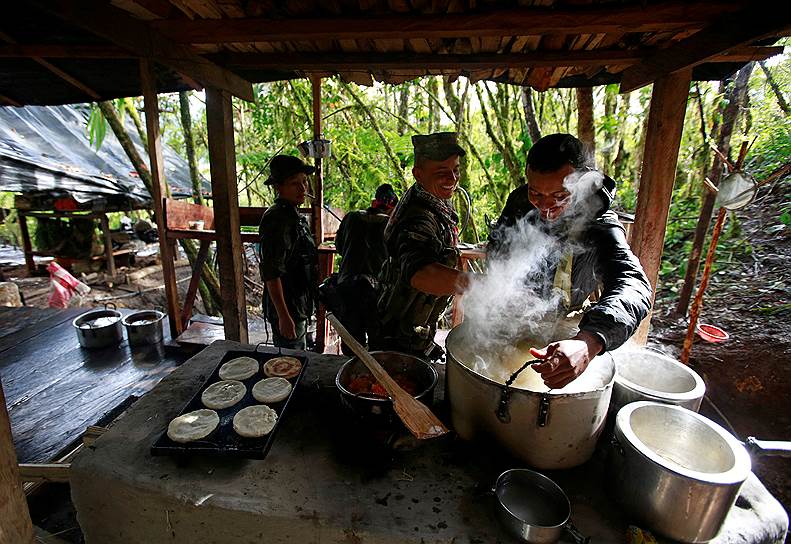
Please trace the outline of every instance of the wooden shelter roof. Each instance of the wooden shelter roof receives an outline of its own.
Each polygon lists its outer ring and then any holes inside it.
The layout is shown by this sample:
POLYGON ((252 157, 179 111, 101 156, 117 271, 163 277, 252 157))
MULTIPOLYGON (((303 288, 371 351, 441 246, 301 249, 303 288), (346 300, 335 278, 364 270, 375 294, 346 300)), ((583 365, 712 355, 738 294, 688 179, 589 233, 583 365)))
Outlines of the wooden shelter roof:
POLYGON ((0 28, 0 104, 59 104, 142 94, 137 59, 143 57, 157 61, 157 91, 164 92, 212 86, 252 100, 250 83, 338 73, 346 80, 369 85, 375 80, 396 84, 430 73, 531 86, 538 90, 568 86, 587 86, 617 82, 627 91, 685 67, 695 66, 694 79, 721 79, 745 63, 777 54, 782 48, 766 46, 791 31, 789 15, 774 10, 770 16, 759 5, 743 0, 688 1, 606 0, 285 0, 30 0, 5 6, 0 28))

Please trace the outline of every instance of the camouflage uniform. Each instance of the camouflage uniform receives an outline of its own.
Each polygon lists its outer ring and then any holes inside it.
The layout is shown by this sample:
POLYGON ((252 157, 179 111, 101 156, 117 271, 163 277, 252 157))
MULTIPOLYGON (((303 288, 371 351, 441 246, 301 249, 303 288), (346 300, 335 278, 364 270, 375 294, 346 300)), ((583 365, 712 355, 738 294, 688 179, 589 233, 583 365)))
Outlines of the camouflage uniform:
POLYGON ((318 254, 307 221, 299 212, 295 206, 278 197, 273 205, 264 213, 259 231, 261 238, 261 262, 260 267, 261 277, 264 282, 277 278, 281 280, 286 306, 295 324, 297 338, 293 340, 282 337, 279 332, 277 312, 268 294, 268 290, 264 292, 263 305, 264 313, 272 328, 275 345, 295 349, 305 349, 305 340, 307 324, 314 307, 315 291, 318 274, 317 268, 318 254))
MULTIPOLYGON (((411 286, 411 280, 415 273, 425 266, 436 263, 454 268, 459 264, 457 216, 450 201, 439 199, 416 182, 408 189, 395 209, 385 231, 385 240, 389 256, 380 273, 381 293, 378 304, 380 332, 371 342, 373 349, 398 351, 431 358, 436 357, 438 349, 433 341, 439 319, 450 303, 452 296, 436 296, 425 293, 411 286)), ((454 155, 462 156, 466 152, 457 145, 454 133, 440 133, 427 136, 413 136, 416 158, 421 156, 432 160, 443 161, 454 155)))

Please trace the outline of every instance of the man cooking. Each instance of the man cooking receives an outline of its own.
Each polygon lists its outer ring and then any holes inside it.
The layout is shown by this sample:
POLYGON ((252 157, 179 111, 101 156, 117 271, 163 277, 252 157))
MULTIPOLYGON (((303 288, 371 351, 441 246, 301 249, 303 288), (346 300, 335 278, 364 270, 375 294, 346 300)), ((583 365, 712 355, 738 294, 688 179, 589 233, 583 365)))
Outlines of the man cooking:
POLYGON ((592 176, 598 182, 583 196, 573 193, 576 181, 586 172, 594 172, 581 141, 568 134, 552 134, 539 139, 528 152, 526 170, 527 184, 515 189, 509 196, 504 209, 490 236, 489 251, 493 259, 508 251, 509 231, 520 221, 528 221, 562 240, 565 250, 554 271, 545 277, 553 279, 553 287, 564 293, 561 299, 566 311, 581 309, 589 296, 602 284, 603 290, 598 300, 583 316, 579 324, 579 332, 573 337, 553 342, 540 349, 531 349, 531 355, 543 361, 533 365, 549 388, 561 388, 573 381, 584 371, 595 356, 621 346, 635 331, 650 309, 651 301, 651 287, 639 262, 626 241, 624 229, 614 212, 609 210, 614 196, 615 182, 607 176, 592 176))
POLYGON ((469 277, 455 268, 459 262, 457 216, 450 200, 459 182, 459 160, 466 152, 458 145, 456 133, 444 132, 412 137, 414 152, 414 166, 412 172, 416 181, 405 193, 393 212, 385 230, 385 240, 389 255, 380 275, 382 290, 378 305, 380 331, 371 343, 374 349, 399 351, 430 359, 438 358, 443 352, 433 341, 439 319, 454 295, 462 293, 469 284, 469 277))

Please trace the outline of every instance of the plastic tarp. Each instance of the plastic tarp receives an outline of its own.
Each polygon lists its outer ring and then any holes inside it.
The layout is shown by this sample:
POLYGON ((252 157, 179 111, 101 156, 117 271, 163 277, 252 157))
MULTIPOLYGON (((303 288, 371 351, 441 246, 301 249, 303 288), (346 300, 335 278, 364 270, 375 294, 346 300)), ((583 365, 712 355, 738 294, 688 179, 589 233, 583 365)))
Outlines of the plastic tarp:
MULTIPOLYGON (((54 106, 0 107, 0 191, 24 193, 43 192, 66 193, 81 203, 108 197, 115 201, 121 199, 131 205, 144 205, 150 202, 150 195, 109 127, 101 147, 97 151, 90 143, 86 134, 86 124, 90 109, 87 105, 72 106, 54 106)), ((192 194, 188 163, 173 150, 163 144, 165 178, 174 197, 186 197, 192 194)), ((142 158, 148 157, 128 114, 125 118, 126 129, 142 158)), ((210 184, 202 178, 203 192, 210 192, 210 184)))

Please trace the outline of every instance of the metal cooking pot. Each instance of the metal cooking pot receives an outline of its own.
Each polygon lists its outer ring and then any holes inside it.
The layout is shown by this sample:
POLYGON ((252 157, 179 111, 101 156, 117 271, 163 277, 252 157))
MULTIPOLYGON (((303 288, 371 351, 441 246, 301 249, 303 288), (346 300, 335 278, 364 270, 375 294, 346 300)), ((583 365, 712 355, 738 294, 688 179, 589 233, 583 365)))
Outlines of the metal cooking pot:
POLYGON ((582 377, 563 389, 549 391, 534 370, 527 368, 523 371, 535 384, 522 387, 516 381, 511 388, 474 370, 475 344, 469 341, 463 324, 451 330, 447 338, 446 396, 449 401, 452 425, 460 437, 469 440, 481 437, 491 437, 507 448, 512 454, 538 469, 561 469, 577 466, 587 461, 593 454, 597 440, 604 427, 615 373, 613 362, 610 357, 596 357, 583 375, 602 377, 597 385, 581 389, 582 377))
POLYGON ((617 413, 611 452, 608 459, 608 471, 615 498, 634 519, 655 531, 675 540, 692 543, 707 542, 716 536, 751 470, 750 457, 742 444, 720 426, 695 412, 678 406, 644 401, 627 404, 617 413))
POLYGON ((585 538, 570 522, 570 501, 561 488, 553 481, 540 473, 525 469, 512 469, 504 472, 499 476, 492 491, 497 501, 497 515, 500 522, 513 534, 529 544, 550 544, 558 541, 565 530, 577 544, 587 544, 591 538, 585 538))
POLYGON ((157 310, 143 310, 128 315, 123 318, 122 323, 126 329, 130 346, 135 346, 157 344, 163 340, 163 322, 166 314, 157 310))
MULTIPOLYGON (((395 413, 390 399, 356 394, 350 391, 349 386, 353 379, 362 376, 373 376, 361 360, 355 357, 342 365, 336 376, 336 386, 339 390, 342 405, 352 414, 363 422, 372 425, 382 425, 401 424, 395 413)), ((418 393, 414 397, 430 407, 433 403, 434 392, 438 379, 438 373, 431 364, 411 355, 388 351, 374 351, 369 354, 392 376, 396 374, 403 374, 411 380, 416 385, 418 393)))
POLYGON ((698 412, 706 390, 705 382, 697 373, 687 366, 672 358, 653 350, 645 348, 627 348, 623 347, 609 353, 615 361, 616 374, 610 409, 611 413, 615 414, 622 407, 632 402, 641 401, 652 401, 678 405, 698 412))
POLYGON ((87 348, 101 348, 120 344, 123 339, 123 334, 121 322, 122 316, 115 308, 115 304, 107 303, 104 310, 93 310, 82 314, 73 320, 73 327, 75 328, 80 346, 87 348))

